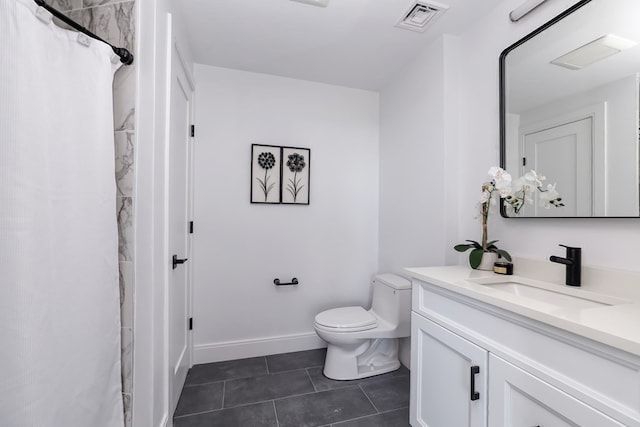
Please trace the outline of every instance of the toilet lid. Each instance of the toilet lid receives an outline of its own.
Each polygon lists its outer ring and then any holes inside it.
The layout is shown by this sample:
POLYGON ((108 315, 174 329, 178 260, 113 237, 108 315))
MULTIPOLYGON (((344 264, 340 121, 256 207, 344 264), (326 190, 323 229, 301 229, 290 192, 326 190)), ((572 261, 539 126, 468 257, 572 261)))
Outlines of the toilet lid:
POLYGON ((370 313, 357 305, 352 307, 343 307, 329 310, 319 313, 315 318, 316 324, 329 328, 345 328, 361 330, 374 329, 377 325, 377 319, 370 313))

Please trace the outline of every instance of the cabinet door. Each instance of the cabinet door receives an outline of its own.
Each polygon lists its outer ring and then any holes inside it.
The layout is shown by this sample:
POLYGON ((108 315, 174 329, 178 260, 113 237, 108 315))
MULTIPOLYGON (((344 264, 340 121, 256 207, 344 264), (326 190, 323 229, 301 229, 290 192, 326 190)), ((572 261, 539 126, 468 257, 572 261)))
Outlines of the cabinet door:
POLYGON ((607 427, 624 425, 540 379, 496 356, 491 353, 489 364, 490 373, 489 378, 489 425, 493 426, 516 427, 577 427, 607 427))
POLYGON ((487 395, 486 391, 487 361, 488 355, 487 351, 431 321, 415 313, 412 313, 411 393, 410 414, 412 426, 445 427, 486 427, 487 395))

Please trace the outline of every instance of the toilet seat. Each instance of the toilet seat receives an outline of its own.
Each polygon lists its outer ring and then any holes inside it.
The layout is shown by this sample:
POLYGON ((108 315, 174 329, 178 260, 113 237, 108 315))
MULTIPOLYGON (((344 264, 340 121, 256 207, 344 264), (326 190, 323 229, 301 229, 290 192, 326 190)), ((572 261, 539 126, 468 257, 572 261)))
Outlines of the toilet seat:
POLYGON ((332 309, 319 313, 315 318, 315 326, 322 329, 344 332, 351 332, 362 331, 372 329, 377 326, 377 318, 369 312, 358 306, 344 307, 332 309))

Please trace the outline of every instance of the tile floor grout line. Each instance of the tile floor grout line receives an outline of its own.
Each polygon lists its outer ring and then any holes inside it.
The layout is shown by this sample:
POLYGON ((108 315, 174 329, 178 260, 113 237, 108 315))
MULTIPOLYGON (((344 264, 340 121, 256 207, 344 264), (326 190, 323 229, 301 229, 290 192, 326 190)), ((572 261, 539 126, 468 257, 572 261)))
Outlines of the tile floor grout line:
POLYGON ((310 368, 305 368, 305 371, 311 383, 314 390, 314 392, 318 392, 318 391, 314 382, 310 375, 308 369, 310 368))
POLYGON ((178 416, 174 416, 173 418, 183 418, 196 415, 200 415, 208 413, 218 412, 228 410, 240 408, 255 405, 262 404, 268 402, 272 400, 267 399, 262 401, 257 402, 253 402, 236 406, 225 408, 214 409, 191 413, 178 416))
MULTIPOLYGON (((290 398, 305 396, 314 394, 319 393, 323 393, 333 391, 333 389, 328 389, 330 390, 325 390, 317 392, 310 392, 274 398, 269 399, 269 398, 262 400, 251 402, 244 403, 239 405, 222 408, 220 409, 232 409, 240 407, 252 405, 259 404, 271 401, 284 400, 290 398)), ((355 384, 347 387, 357 387, 355 384)), ((204 411, 207 412, 212 412, 210 411, 204 411)))
POLYGON ((358 386, 365 396, 369 401, 378 414, 380 413, 380 412, 376 406, 367 394, 365 390, 364 390, 361 385, 363 384, 358 384, 358 386))
POLYGON ((279 427, 280 425, 277 410, 275 403, 275 400, 272 400, 272 404, 273 406, 276 419, 276 427, 279 427))
POLYGON ((321 368, 325 365, 313 365, 315 366, 301 367, 302 368, 286 369, 287 370, 273 372, 273 374, 280 373, 292 372, 293 371, 305 369, 321 368))
POLYGON ((180 418, 184 418, 196 415, 201 415, 203 414, 215 412, 223 410, 222 408, 220 409, 215 409, 202 411, 186 414, 181 415, 177 416, 174 415, 173 418, 176 419, 180 418))
POLYGON ((222 396, 221 409, 224 409, 224 405, 226 392, 226 381, 223 381, 222 396))
MULTIPOLYGON (((282 400, 297 397, 305 396, 313 394, 325 393, 328 392, 333 391, 333 389, 328 389, 330 390, 326 390, 315 392, 311 392, 294 395, 277 398, 273 399, 274 401, 277 400, 282 400)), ((353 385, 351 386, 347 386, 350 387, 355 387, 358 385, 353 385)), ((344 387, 340 389, 343 389, 348 387, 344 387)))
POLYGON ((183 389, 188 387, 192 387, 208 385, 221 382, 228 381, 225 379, 221 379, 223 380, 217 380, 203 383, 191 384, 185 384, 183 387, 183 389))
MULTIPOLYGON (((363 419, 380 415, 388 413, 395 411, 397 411, 408 408, 408 406, 404 406, 406 407, 397 408, 390 410, 385 411, 376 413, 377 414, 371 414, 365 415, 358 417, 340 421, 338 424, 334 424, 337 426, 341 423, 353 421, 363 419)), ((332 427, 335 425, 333 424, 327 427, 332 427)))
POLYGON ((265 365, 266 367, 267 375, 271 374, 270 373, 268 362, 267 360, 267 356, 263 356, 265 365))

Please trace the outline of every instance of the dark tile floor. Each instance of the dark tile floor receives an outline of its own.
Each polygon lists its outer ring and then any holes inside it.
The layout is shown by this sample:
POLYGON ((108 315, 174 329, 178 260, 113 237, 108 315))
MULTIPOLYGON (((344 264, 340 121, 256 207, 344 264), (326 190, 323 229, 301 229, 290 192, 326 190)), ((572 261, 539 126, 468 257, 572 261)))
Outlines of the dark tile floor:
POLYGON ((313 426, 336 427, 409 427, 409 370, 403 367, 394 372, 361 380, 345 381, 329 380, 322 373, 326 349, 318 349, 270 356, 196 365, 189 372, 174 417, 174 427, 208 427, 213 426, 236 427, 259 427, 264 426, 287 427, 309 427, 313 426))

